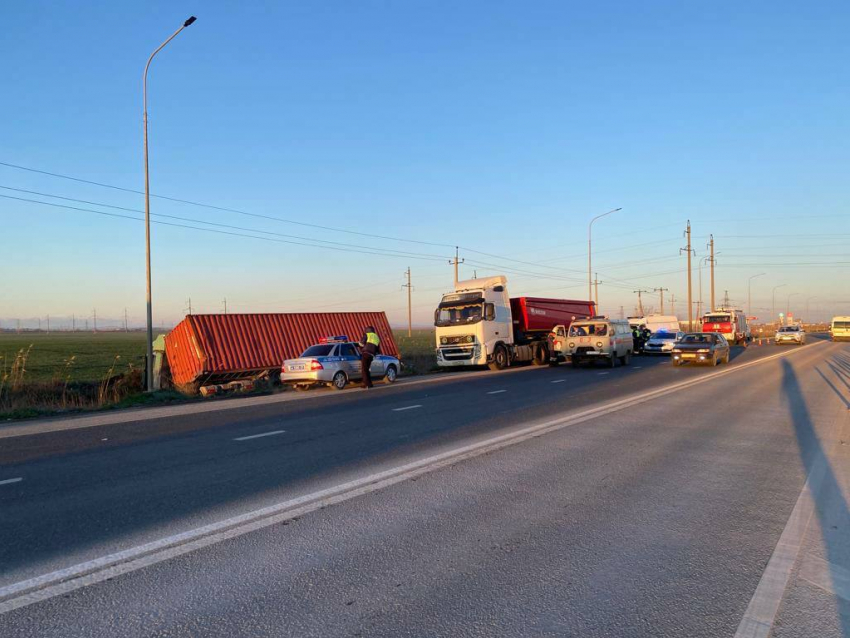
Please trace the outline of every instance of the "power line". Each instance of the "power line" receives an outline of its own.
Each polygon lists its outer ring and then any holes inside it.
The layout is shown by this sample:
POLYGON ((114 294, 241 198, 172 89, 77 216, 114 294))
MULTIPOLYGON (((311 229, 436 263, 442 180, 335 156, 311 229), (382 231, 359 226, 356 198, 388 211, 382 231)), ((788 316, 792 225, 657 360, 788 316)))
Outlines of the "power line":
MULTIPOLYGON (((152 198, 199 207, 285 223, 335 232, 375 238, 385 240, 443 247, 453 247, 453 245, 426 241, 386 236, 315 224, 293 220, 285 218, 244 211, 237 209, 219 206, 168 196, 151 194, 152 198)), ((11 168, 58 178, 133 194, 144 195, 144 192, 95 181, 89 180, 0 161, 0 166, 11 168)))

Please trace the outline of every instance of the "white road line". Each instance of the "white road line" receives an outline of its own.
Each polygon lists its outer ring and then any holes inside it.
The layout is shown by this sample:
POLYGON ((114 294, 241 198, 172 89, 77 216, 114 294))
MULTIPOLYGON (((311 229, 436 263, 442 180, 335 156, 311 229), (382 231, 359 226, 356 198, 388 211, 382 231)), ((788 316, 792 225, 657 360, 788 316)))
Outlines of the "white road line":
POLYGON ((19 477, 15 478, 3 480, 0 480, 0 485, 12 484, 15 483, 20 482, 24 479, 22 477, 19 477))
POLYGON ((609 372, 600 372, 596 374, 600 375, 598 376, 605 375, 609 374, 609 372))
POLYGON ((557 379, 559 380, 554 380, 550 382, 552 383, 561 383, 566 382, 566 379, 557 379))
POLYGON ((287 432, 284 430, 279 430, 277 431, 272 431, 253 435, 234 438, 233 441, 243 441, 265 437, 275 435, 281 434, 287 432))
POLYGON ((407 406, 393 409, 393 411, 403 411, 420 408, 423 406, 421 404, 417 404, 415 405, 407 406))
POLYGON ((632 366, 633 369, 642 369, 642 366, 632 366))
POLYGON ((500 389, 502 390, 496 390, 487 392, 487 394, 492 395, 497 394, 504 393, 507 391, 504 389, 500 389))
POLYGON ((535 423, 509 433, 496 436, 322 490, 203 526, 15 583, 0 587, 0 614, 77 590, 208 546, 289 520, 337 503, 346 501, 484 454, 575 425, 674 393, 688 387, 700 385, 718 377, 730 374, 808 349, 794 349, 729 368, 723 369, 639 394, 608 402, 594 408, 568 414, 549 421, 535 423))

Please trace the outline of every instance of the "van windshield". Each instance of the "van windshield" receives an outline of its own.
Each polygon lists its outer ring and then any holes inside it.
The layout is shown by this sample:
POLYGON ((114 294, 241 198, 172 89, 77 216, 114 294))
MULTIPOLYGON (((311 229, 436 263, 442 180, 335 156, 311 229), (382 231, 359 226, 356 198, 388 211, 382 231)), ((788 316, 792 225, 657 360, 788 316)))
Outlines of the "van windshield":
POLYGON ((569 336, 573 337, 578 336, 604 336, 608 334, 608 328, 607 324, 575 324, 570 326, 569 336))

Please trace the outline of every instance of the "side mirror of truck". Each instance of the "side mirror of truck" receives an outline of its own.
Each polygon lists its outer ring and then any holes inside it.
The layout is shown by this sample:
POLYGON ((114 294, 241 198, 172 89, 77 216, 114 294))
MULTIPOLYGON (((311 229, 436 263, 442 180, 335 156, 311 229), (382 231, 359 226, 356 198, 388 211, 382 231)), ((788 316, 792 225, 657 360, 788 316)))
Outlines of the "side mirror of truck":
POLYGON ((485 320, 490 321, 495 320, 495 308, 493 303, 486 303, 484 309, 484 316, 485 320))

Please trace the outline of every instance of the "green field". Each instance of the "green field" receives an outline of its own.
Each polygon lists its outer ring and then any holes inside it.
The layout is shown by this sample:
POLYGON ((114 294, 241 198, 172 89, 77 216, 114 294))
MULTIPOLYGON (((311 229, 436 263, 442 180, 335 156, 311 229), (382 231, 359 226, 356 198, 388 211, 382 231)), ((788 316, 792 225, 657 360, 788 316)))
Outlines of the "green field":
POLYGON ((64 381, 69 375, 71 381, 100 381, 106 376, 113 365, 115 373, 125 372, 131 364, 138 369, 144 366, 145 334, 141 332, 74 332, 34 333, 0 333, 0 374, 9 369, 20 351, 28 352, 24 377, 24 382, 38 382, 58 379, 64 381))
MULTIPOLYGON (((69 374, 70 380, 79 382, 100 381, 108 374, 114 362, 114 373, 125 372, 131 364, 138 369, 144 366, 145 336, 144 332, 78 332, 72 333, 55 332, 50 334, 34 333, 0 333, 0 377, 4 369, 9 369, 20 350, 29 351, 26 363, 25 382, 37 382, 58 379, 64 381, 69 374)), ((394 336, 410 373, 428 373, 435 363, 434 354, 434 329, 416 329, 409 339, 406 330, 395 330, 394 336)))

